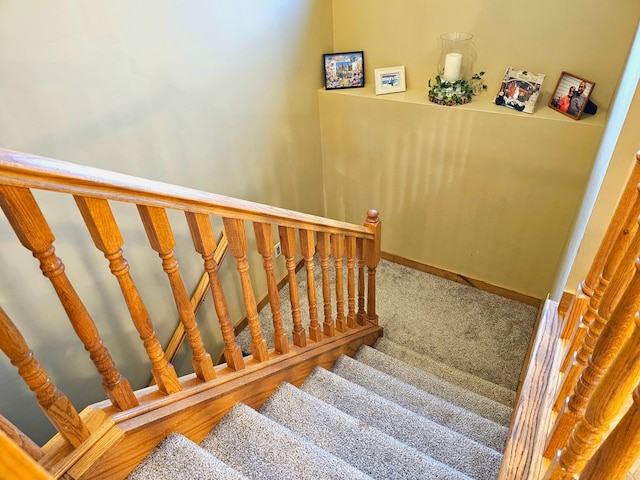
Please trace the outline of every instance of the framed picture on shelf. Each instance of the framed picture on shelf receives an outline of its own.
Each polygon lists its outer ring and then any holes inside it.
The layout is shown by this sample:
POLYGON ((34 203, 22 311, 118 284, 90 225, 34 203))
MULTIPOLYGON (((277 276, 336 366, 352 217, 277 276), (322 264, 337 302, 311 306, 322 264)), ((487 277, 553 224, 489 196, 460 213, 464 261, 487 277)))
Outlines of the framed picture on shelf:
POLYGON ((375 91, 376 95, 400 92, 406 91, 405 70, 405 66, 396 66, 392 67, 380 68, 374 70, 375 84, 375 91))
POLYGON ((364 58, 363 51, 355 51, 353 52, 333 53, 323 54, 323 62, 325 77, 325 86, 326 90, 364 87, 365 83, 364 70, 364 58))
POLYGON ((549 104, 549 107, 574 119, 579 120, 585 110, 594 87, 595 83, 566 72, 562 72, 559 79, 549 104))
POLYGON ((500 89, 494 100, 495 104, 507 107, 512 109, 530 114, 534 112, 535 105, 541 89, 545 76, 544 74, 537 74, 524 70, 518 70, 507 66, 500 89))

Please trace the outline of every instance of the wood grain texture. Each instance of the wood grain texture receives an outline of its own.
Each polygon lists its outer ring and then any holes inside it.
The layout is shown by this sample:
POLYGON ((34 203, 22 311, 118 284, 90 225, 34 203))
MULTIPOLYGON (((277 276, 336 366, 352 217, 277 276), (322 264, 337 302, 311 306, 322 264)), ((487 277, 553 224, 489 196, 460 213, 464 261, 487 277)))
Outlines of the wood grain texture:
MULTIPOLYGON (((117 413, 104 402, 101 406, 113 414, 117 424, 125 433, 125 439, 112 449, 91 468, 83 479, 122 479, 170 432, 178 432, 199 443, 230 408, 239 401, 258 409, 281 382, 286 381, 299 386, 315 366, 330 368, 338 357, 343 354, 352 356, 362 344, 373 345, 382 334, 381 326, 367 326, 326 340, 319 346, 315 343, 302 349, 295 347, 288 354, 275 356, 268 362, 257 363, 249 361, 245 372, 227 372, 232 378, 223 376, 224 365, 219 371, 218 379, 206 384, 196 384, 187 381, 182 392, 169 398, 160 398, 149 391, 150 404, 144 401, 144 393, 141 408, 128 412, 117 413)), ((101 408, 98 403, 94 408, 101 408)))
POLYGON ((526 370, 526 375, 521 387, 512 418, 498 480, 540 480, 548 464, 542 456, 547 436, 553 420, 552 404, 559 379, 559 366, 561 359, 558 340, 561 328, 557 313, 557 303, 547 299, 540 317, 526 370))
POLYGON ((373 238, 372 234, 364 227, 280 208, 155 181, 24 153, 4 149, 0 149, 0 183, 11 185, 55 191, 75 195, 116 200, 141 205, 169 208, 198 213, 249 220, 317 231, 322 230, 332 233, 350 234, 364 238, 373 238))
POLYGON ((0 429, 0 450, 2 453, 0 456, 0 471, 4 480, 53 480, 54 478, 40 465, 29 455, 16 444, 4 431, 0 429))

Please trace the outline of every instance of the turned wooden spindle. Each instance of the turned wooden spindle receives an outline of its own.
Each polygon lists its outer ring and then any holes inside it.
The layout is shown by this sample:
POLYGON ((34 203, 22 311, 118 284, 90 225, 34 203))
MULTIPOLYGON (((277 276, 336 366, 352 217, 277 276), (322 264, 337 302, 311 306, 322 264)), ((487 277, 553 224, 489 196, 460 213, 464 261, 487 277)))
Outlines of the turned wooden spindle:
POLYGON ((611 280, 630 245, 633 237, 638 229, 637 219, 640 214, 640 197, 637 186, 634 191, 635 196, 630 204, 625 206, 624 212, 626 216, 618 227, 617 235, 613 235, 614 243, 610 246, 595 288, 589 291, 589 301, 586 311, 582 317, 578 327, 572 338, 564 361, 562 365, 563 373, 572 362, 574 353, 578 350, 593 320, 602 300, 605 290, 613 290, 610 294, 611 309, 615 306, 624 288, 624 282, 618 282, 614 285, 610 285, 611 280))
POLYGON ((375 282, 376 268, 380 261, 381 241, 381 231, 382 225, 377 210, 372 209, 368 211, 365 225, 374 235, 374 239, 370 240, 365 240, 363 246, 363 254, 367 268, 368 277, 367 292, 367 308, 366 319, 370 324, 378 325, 378 316, 376 312, 376 301, 375 282))
POLYGON ((585 311, 598 283, 599 278, 609 255, 620 233, 624 231, 624 224, 630 216, 631 208, 638 194, 638 184, 640 180, 640 151, 636 155, 636 161, 626 184, 625 188, 616 208, 590 269, 585 278, 579 285, 566 314, 561 338, 568 339, 574 335, 576 327, 585 311))
POLYGON ((270 224, 254 222, 254 226, 257 248, 263 259, 263 263, 267 281, 269 302, 272 313, 272 320, 274 328, 274 348, 277 353, 287 353, 289 350, 289 345, 288 338, 284 330, 280 306, 279 293, 274 271, 274 259, 273 261, 274 246, 272 236, 272 227, 270 224))
POLYGON ((161 345, 157 337, 148 312, 129 272, 129 266, 123 255, 122 247, 124 242, 119 229, 107 200, 75 196, 74 198, 96 247, 101 251, 109 262, 111 272, 117 279, 130 315, 142 341, 148 356, 152 364, 152 376, 160 391, 167 394, 178 393, 181 389, 174 367, 166 359, 161 345))
POLYGON ((363 254, 363 244, 364 240, 362 238, 358 238, 356 242, 356 255, 358 259, 358 300, 357 323, 364 326, 366 313, 365 308, 365 264, 363 254))
POLYGON ((637 313, 634 318, 634 327, 632 333, 610 367, 606 372, 592 395, 583 417, 576 425, 563 450, 554 460, 550 466, 545 479, 550 480, 567 480, 572 479, 579 473, 598 447, 604 434, 608 432, 611 423, 617 416, 622 406, 635 387, 640 373, 640 317, 637 313))
POLYGON ((581 480, 623 480, 640 454, 640 385, 633 391, 633 403, 623 417, 584 467, 580 477, 581 480))
POLYGON ((344 297, 343 274, 344 239, 344 235, 338 234, 331 234, 331 249, 334 260, 336 300, 336 330, 339 332, 346 332, 347 328, 346 318, 344 314, 344 297))
POLYGON ((331 288, 329 274, 330 234, 325 232, 317 232, 317 252, 320 259, 322 278, 323 308, 324 313, 323 332, 325 336, 331 337, 335 336, 335 324, 332 316, 331 299, 331 288))
POLYGON ((251 347, 253 359, 259 362, 266 361, 269 357, 266 342, 262 336, 255 297, 249 274, 249 265, 246 256, 248 245, 243 221, 238 219, 223 218, 223 223, 229 242, 229 248, 236 261, 236 267, 240 277, 241 287, 243 298, 248 320, 248 324, 252 339, 251 347))
POLYGON ((10 360, 31 391, 35 393, 38 404, 52 423, 64 438, 75 448, 90 436, 90 432, 71 402, 54 384, 44 369, 34 356, 33 352, 29 348, 23 336, 2 308, 0 308, 0 348, 10 360))
POLYGON ((286 266, 288 274, 288 283, 293 323, 293 333, 292 331, 293 344, 299 347, 306 347, 306 334, 302 324, 298 291, 295 268, 296 267, 295 260, 296 245, 295 242, 295 232, 293 228, 279 226, 279 234, 282 251, 286 261, 286 266))
POLYGON ((355 328, 357 324, 356 320, 355 303, 355 268, 356 246, 356 238, 348 236, 345 241, 347 261, 347 295, 348 301, 347 326, 350 328, 355 328))
POLYGON ((565 444, 576 422, 580 419, 586 408, 590 397, 605 372, 609 367, 633 328, 633 316, 640 308, 640 273, 638 269, 638 261, 634 261, 640 254, 640 233, 636 232, 633 240, 611 282, 610 287, 604 294, 599 309, 586 334, 581 348, 577 353, 575 362, 565 376, 559 395, 566 395, 573 390, 573 393, 564 404, 557 418, 548 441, 544 456, 550 459, 565 444), (610 313, 612 292, 617 290, 613 283, 626 283, 629 282, 620 301, 614 311, 610 313))
POLYGON ((301 253, 304 259, 306 271, 307 287, 307 292, 309 307, 310 322, 308 335, 311 340, 317 342, 322 339, 322 331, 318 319, 317 300, 317 296, 315 284, 314 269, 315 239, 315 235, 313 231, 301 229, 299 233, 300 241, 301 253))
POLYGON ((0 185, 0 205, 22 245, 31 251, 34 257, 39 260, 42 274, 49 279, 78 337, 84 345, 103 380, 103 388, 114 406, 123 410, 137 406, 138 402, 128 381, 117 369, 107 349, 104 345, 95 324, 66 275, 63 262, 55 253, 54 243, 55 238, 35 199, 30 191, 25 188, 0 185))
POLYGON ((219 268, 218 262, 215 260, 216 244, 209 216, 204 214, 197 214, 185 212, 186 219, 189 227, 195 250, 201 255, 204 261, 204 269, 208 276, 214 305, 219 322, 224 344, 223 354, 228 367, 236 371, 244 369, 245 365, 241 349, 237 343, 233 327, 230 319, 228 307, 218 274, 219 268))
POLYGON ((162 261, 162 266, 168 278, 179 316, 185 328, 186 336, 192 351, 192 366, 197 377, 204 381, 215 379, 215 369, 210 355, 205 349, 197 324, 194 312, 191 306, 190 299, 179 272, 179 266, 174 254, 175 242, 174 238, 166 211, 162 208, 138 205, 138 210, 152 249, 157 252, 162 261))

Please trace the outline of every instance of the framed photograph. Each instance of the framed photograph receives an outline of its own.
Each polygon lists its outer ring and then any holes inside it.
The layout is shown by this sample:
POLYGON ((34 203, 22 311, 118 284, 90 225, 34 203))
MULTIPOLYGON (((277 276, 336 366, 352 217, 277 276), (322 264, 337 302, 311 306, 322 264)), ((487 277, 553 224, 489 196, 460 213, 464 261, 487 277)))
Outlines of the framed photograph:
POLYGON ((538 96, 545 77, 545 74, 537 74, 524 70, 518 70, 507 66, 500 89, 494 100, 494 104, 503 106, 527 113, 533 113, 538 96))
POLYGON ((375 91, 376 95, 400 92, 406 91, 405 70, 405 66, 393 66, 395 67, 379 68, 374 70, 375 82, 375 91))
POLYGON ((549 107, 562 113, 578 121, 583 113, 593 90, 595 83, 566 72, 562 72, 549 104, 549 107))
POLYGON ((363 51, 324 54, 323 58, 325 77, 325 86, 326 90, 364 87, 365 82, 364 73, 364 60, 363 51))

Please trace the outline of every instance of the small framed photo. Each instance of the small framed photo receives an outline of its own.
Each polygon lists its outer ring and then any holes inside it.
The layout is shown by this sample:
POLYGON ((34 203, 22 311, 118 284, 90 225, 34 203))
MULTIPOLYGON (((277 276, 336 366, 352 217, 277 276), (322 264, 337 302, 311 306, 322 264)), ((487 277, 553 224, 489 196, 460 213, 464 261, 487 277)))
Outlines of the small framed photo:
POLYGON ((534 113, 536 102, 540 94, 541 88, 545 78, 545 74, 538 74, 525 70, 515 69, 509 66, 506 69, 500 89, 494 100, 495 104, 530 114, 534 113))
POLYGON ((566 72, 562 72, 549 104, 549 107, 574 119, 579 120, 583 113, 595 86, 595 83, 566 72))
POLYGON ((400 92, 406 91, 405 70, 405 66, 393 66, 395 67, 379 68, 374 70, 375 82, 375 91, 376 95, 400 92))
POLYGON ((364 87, 365 82, 364 71, 364 60, 363 51, 324 54, 323 58, 325 77, 325 86, 326 90, 364 87))

